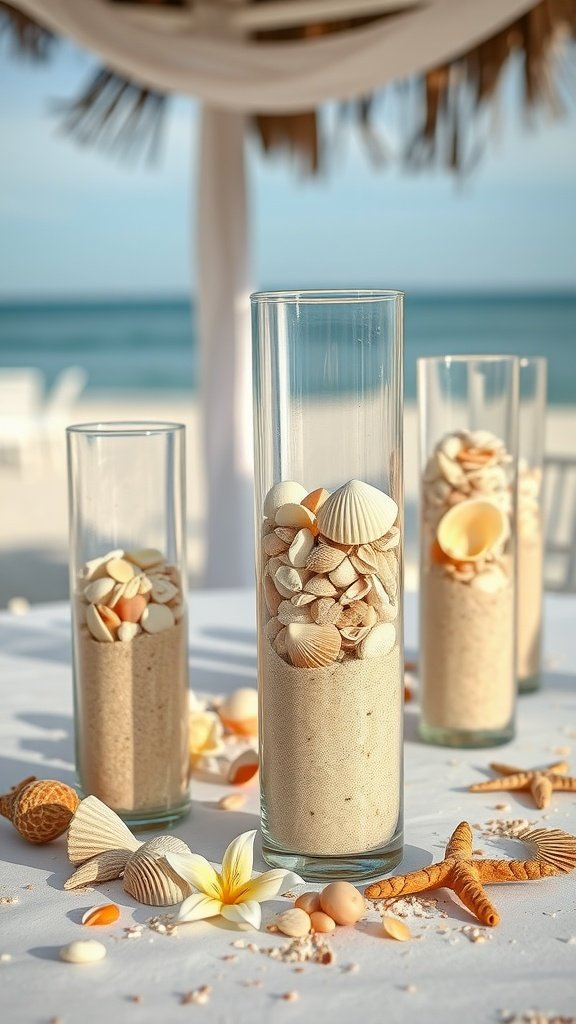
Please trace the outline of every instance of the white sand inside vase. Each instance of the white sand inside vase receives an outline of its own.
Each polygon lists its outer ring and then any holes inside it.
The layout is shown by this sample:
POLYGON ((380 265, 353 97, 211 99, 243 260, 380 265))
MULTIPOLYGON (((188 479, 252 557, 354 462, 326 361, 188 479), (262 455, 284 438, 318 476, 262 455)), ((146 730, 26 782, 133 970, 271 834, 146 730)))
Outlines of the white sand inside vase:
POLYGON ((185 619, 173 627, 157 634, 142 633, 129 643, 104 643, 94 640, 84 625, 78 629, 76 659, 81 685, 78 689, 77 742, 80 775, 85 794, 93 794, 117 811, 150 811, 172 807, 186 799, 188 788, 188 687, 185 619))
POLYGON ((349 855, 382 847, 394 836, 400 811, 402 733, 400 652, 397 645, 386 657, 359 659, 352 657, 319 669, 297 669, 281 659, 263 637, 261 641, 261 780, 263 796, 263 814, 271 839, 295 853, 322 856, 349 855))
POLYGON ((514 648, 514 598, 511 584, 493 593, 488 593, 452 579, 441 567, 434 567, 422 574, 422 649, 421 654, 422 710, 425 723, 439 728, 467 731, 498 730, 508 725, 513 715, 515 692, 514 648))

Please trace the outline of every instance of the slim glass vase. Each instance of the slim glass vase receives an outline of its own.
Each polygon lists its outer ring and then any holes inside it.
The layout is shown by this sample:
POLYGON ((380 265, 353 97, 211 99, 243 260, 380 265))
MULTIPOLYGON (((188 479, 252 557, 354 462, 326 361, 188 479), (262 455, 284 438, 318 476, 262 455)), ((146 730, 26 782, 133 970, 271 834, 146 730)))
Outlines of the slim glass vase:
POLYGON ((545 430, 547 360, 542 357, 520 359, 519 454, 518 481, 518 544, 517 548, 518 576, 517 666, 519 693, 536 691, 540 685, 543 603, 543 579, 544 545, 542 482, 545 430))
POLYGON ((515 506, 517 458, 518 360, 508 356, 445 357, 418 360, 418 398, 420 422, 421 481, 420 584, 420 684, 421 706, 420 735, 426 741, 450 746, 481 747, 504 743, 513 737, 516 684, 515 655, 515 506))
POLYGON ((402 855, 402 698, 403 694, 402 561, 402 294, 388 291, 258 293, 251 297, 253 311, 260 743, 263 856, 270 865, 289 868, 309 879, 360 878, 390 870, 402 855))
POLYGON ((70 557, 77 778, 82 795, 93 794, 130 822, 141 826, 175 821, 189 809, 188 692, 185 549, 184 427, 176 423, 109 423, 73 425, 67 429, 69 478, 70 557))

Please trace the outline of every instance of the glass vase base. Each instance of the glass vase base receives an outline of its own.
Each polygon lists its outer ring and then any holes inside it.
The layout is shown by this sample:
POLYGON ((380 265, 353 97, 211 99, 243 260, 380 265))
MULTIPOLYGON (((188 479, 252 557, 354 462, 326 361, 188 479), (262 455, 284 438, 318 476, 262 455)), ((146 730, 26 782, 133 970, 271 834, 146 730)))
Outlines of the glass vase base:
POLYGON ((533 675, 518 679, 518 690, 519 694, 533 693, 540 689, 541 685, 541 680, 540 673, 536 671, 533 675))
POLYGON ((403 854, 403 835, 400 833, 383 848, 355 854, 330 856, 320 856, 282 851, 274 845, 268 845, 264 836, 262 843, 262 855, 267 864, 272 867, 285 869, 296 873, 308 882, 330 882, 336 880, 358 881, 373 879, 389 873, 401 861, 403 854))
POLYGON ((455 748, 486 748, 506 744, 514 738, 515 730, 513 722, 507 727, 497 730, 460 730, 433 726, 421 721, 418 727, 419 737, 423 742, 436 745, 455 748))

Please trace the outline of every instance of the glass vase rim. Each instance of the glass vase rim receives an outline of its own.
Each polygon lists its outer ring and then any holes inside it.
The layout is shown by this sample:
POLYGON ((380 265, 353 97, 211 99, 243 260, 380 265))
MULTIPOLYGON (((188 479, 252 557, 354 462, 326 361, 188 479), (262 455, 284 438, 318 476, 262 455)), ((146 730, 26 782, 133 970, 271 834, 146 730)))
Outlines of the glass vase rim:
POLYGON ((535 366, 542 367, 546 365, 548 361, 548 357, 540 355, 519 355, 520 368, 524 368, 530 366, 535 366))
POLYGON ((520 364, 522 357, 511 353, 473 353, 469 354, 463 353, 455 353, 457 354, 434 355, 417 357, 417 364, 439 364, 443 363, 448 366, 452 363, 494 363, 499 362, 512 364, 516 363, 520 364))
POLYGON ((184 431, 186 425, 182 423, 162 420, 157 421, 151 420, 113 420, 109 421, 101 420, 100 421, 86 422, 73 424, 66 426, 66 433, 71 435, 127 437, 134 436, 159 436, 184 431))
POLYGON ((365 303, 372 302, 391 302, 403 298, 405 293, 396 289, 364 289, 345 288, 341 289, 294 289, 263 291, 253 292, 250 296, 250 300, 253 304, 268 303, 316 304, 320 305, 365 303))

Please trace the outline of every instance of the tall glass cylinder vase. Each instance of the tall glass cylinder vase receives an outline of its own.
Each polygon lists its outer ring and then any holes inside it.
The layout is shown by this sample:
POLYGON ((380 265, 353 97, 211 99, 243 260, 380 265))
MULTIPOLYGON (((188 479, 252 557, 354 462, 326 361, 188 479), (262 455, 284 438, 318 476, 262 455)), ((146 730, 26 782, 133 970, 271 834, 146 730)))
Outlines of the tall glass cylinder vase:
POLYGON ((544 543, 542 486, 545 431, 547 360, 541 356, 520 359, 519 454, 518 481, 518 544, 517 548, 518 576, 517 659, 518 684, 520 693, 535 691, 540 684, 542 628, 544 543))
POLYGON ((259 693, 263 856, 270 865, 292 868, 308 879, 361 878, 393 868, 402 854, 402 710, 403 684, 402 581, 402 294, 386 291, 260 293, 252 296, 254 353, 259 693))
POLYGON ((141 825, 174 821, 189 808, 188 693, 185 546, 184 426, 178 424, 109 422, 71 426, 67 431, 69 479, 70 555, 77 777, 83 795, 93 794, 130 822, 141 825))
POLYGON ((482 747, 505 742, 513 737, 516 684, 515 647, 515 571, 518 386, 518 359, 506 356, 444 357, 418 360, 418 397, 420 428, 421 487, 420 638, 421 736, 425 741, 453 746, 482 747))

